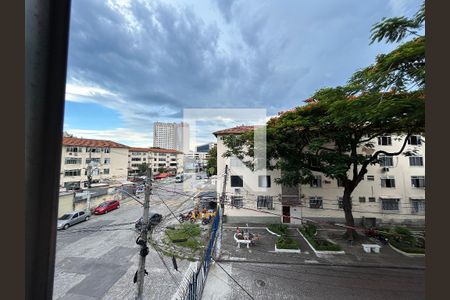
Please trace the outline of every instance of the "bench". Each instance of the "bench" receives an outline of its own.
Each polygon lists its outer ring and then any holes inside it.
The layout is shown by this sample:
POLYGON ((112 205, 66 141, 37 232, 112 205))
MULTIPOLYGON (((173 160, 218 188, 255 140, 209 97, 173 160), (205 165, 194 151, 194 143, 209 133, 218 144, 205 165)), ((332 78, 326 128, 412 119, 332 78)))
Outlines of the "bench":
POLYGON ((380 246, 376 244, 362 244, 363 249, 366 253, 370 253, 372 251, 375 253, 379 253, 380 251, 381 246, 380 246))
POLYGON ((236 234, 234 234, 234 238, 238 245, 236 246, 239 248, 240 248, 240 244, 246 244, 248 249, 249 247, 251 242, 252 242, 251 240, 239 239, 238 239, 236 234))

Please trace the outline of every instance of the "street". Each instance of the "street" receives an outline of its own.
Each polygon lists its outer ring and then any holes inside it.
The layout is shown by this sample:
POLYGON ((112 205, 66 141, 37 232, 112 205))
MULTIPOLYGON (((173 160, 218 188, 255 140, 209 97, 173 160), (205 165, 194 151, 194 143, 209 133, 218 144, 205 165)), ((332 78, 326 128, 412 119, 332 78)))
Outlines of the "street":
POLYGON ((225 271, 220 268, 216 263, 212 266, 208 275, 208 282, 203 293, 204 299, 212 300, 251 299, 225 272, 229 273, 254 299, 363 299, 425 299, 425 270, 392 269, 365 267, 324 266, 285 264, 264 264, 240 262, 227 263, 219 262, 225 271))
MULTIPOLYGON (((134 228, 134 222, 142 216, 142 206, 131 198, 121 201, 121 207, 104 215, 92 216, 90 220, 76 225, 66 230, 57 231, 57 239, 53 299, 134 299, 136 286, 132 281, 138 266, 140 248, 135 242, 138 235, 134 228)), ((184 274, 188 269, 191 262, 177 259, 178 271, 174 270, 171 259, 157 252, 149 245, 150 251, 146 258, 146 267, 149 274, 145 277, 144 294, 144 299, 170 299, 175 293, 184 274)), ((196 180, 194 173, 185 183, 176 183, 172 180, 161 182, 155 181, 150 202, 150 210, 163 214, 163 221, 157 226, 164 227, 177 222, 168 209, 162 202, 162 199, 177 215, 182 211, 193 208, 193 199, 183 194, 193 195, 202 189, 198 188, 204 186, 206 180, 196 180)), ((143 193, 139 197, 143 200, 143 193)))

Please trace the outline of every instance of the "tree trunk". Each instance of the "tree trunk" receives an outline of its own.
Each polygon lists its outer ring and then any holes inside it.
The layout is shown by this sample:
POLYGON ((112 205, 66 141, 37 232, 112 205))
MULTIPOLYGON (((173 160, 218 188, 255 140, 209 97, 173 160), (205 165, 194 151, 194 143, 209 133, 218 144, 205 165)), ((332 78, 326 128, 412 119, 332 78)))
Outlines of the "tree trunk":
POLYGON ((344 235, 345 238, 351 240, 356 240, 358 239, 358 235, 355 229, 353 229, 355 225, 355 224, 352 212, 351 196, 351 192, 349 188, 346 187, 344 190, 343 200, 342 204, 345 215, 346 226, 353 227, 351 228, 347 228, 346 232, 344 235))

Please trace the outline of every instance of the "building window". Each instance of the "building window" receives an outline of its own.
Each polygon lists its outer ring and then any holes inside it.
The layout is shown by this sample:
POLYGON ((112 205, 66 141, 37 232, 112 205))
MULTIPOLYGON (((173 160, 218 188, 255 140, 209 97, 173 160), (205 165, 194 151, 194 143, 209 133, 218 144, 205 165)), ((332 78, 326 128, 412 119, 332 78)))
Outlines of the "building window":
POLYGON ((64 176, 80 176, 81 174, 81 170, 79 169, 76 169, 72 170, 65 170, 64 172, 64 176))
POLYGON ((143 161, 146 161, 146 158, 143 158, 143 161))
POLYGON ((103 148, 103 152, 106 153, 110 153, 110 148, 103 148))
POLYGON ((312 208, 316 209, 323 208, 323 198, 321 197, 310 197, 309 200, 309 207, 312 208))
POLYGON ((320 175, 316 175, 311 181, 310 186, 313 187, 319 188, 322 187, 322 182, 321 177, 320 175))
POLYGON ((66 150, 66 152, 72 152, 77 153, 82 152, 82 148, 80 147, 67 147, 66 150))
POLYGON ((376 202, 376 198, 374 197, 368 197, 368 202, 376 202))
POLYGON ((424 188, 425 186, 425 176, 411 176, 411 181, 412 187, 419 188, 424 188))
POLYGON ((422 141, 421 136, 417 135, 413 135, 408 138, 408 144, 413 145, 421 145, 422 141))
POLYGON ((273 209, 273 196, 264 196, 261 195, 257 196, 257 207, 258 209, 262 208, 273 209))
POLYGON ((86 164, 87 164, 91 163, 89 162, 100 163, 100 158, 86 158, 86 164))
POLYGON ((412 207, 412 213, 417 214, 421 214, 425 213, 425 201, 422 199, 411 199, 412 207))
POLYGON ((419 156, 412 156, 408 158, 410 159, 409 160, 410 166, 423 166, 423 157, 419 156))
POLYGON ((270 176, 269 176, 262 175, 258 176, 258 186, 264 188, 270 188, 271 186, 271 180, 270 176))
POLYGON ((393 167, 393 157, 391 156, 380 156, 379 158, 379 162, 380 166, 385 167, 393 167))
POLYGON ((231 206, 238 208, 244 207, 243 206, 243 196, 231 196, 231 206))
POLYGON ((141 158, 131 158, 131 161, 141 161, 141 158))
POLYGON ((367 181, 374 181, 374 176, 372 175, 367 175, 367 181))
POLYGON ((97 153, 98 153, 102 152, 102 148, 88 147, 86 147, 86 152, 97 153))
POLYGON ((243 187, 243 176, 239 176, 234 175, 230 176, 231 178, 231 187, 243 187))
POLYGON ((344 181, 342 179, 338 178, 337 179, 337 186, 340 187, 344 187, 344 181))
POLYGON ((103 174, 108 175, 106 174, 110 174, 110 169, 104 169, 103 172, 103 174))
POLYGON ((382 137, 378 137, 378 145, 392 145, 392 140, 391 136, 380 136, 382 137))
POLYGON ((391 188, 395 188, 395 178, 392 176, 381 177, 381 187, 391 188))
POLYGON ((65 158, 65 164, 80 164, 82 163, 82 159, 80 158, 65 158))
POLYGON ((104 164, 110 164, 111 160, 110 158, 104 158, 103 163, 104 164))
POLYGON ((365 203, 366 201, 366 197, 359 197, 359 202, 361 203, 365 203))
POLYGON ((399 199, 381 199, 382 203, 382 210, 385 211, 398 211, 399 209, 399 199))

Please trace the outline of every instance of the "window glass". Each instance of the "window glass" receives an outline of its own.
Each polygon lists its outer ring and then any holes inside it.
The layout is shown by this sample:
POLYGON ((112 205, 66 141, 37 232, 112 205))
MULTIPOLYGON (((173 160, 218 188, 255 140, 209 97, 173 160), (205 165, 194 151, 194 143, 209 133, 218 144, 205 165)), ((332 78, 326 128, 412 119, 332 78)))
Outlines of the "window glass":
POLYGON ((232 175, 231 177, 230 175, 231 181, 231 187, 243 187, 243 177, 241 176, 232 175))

